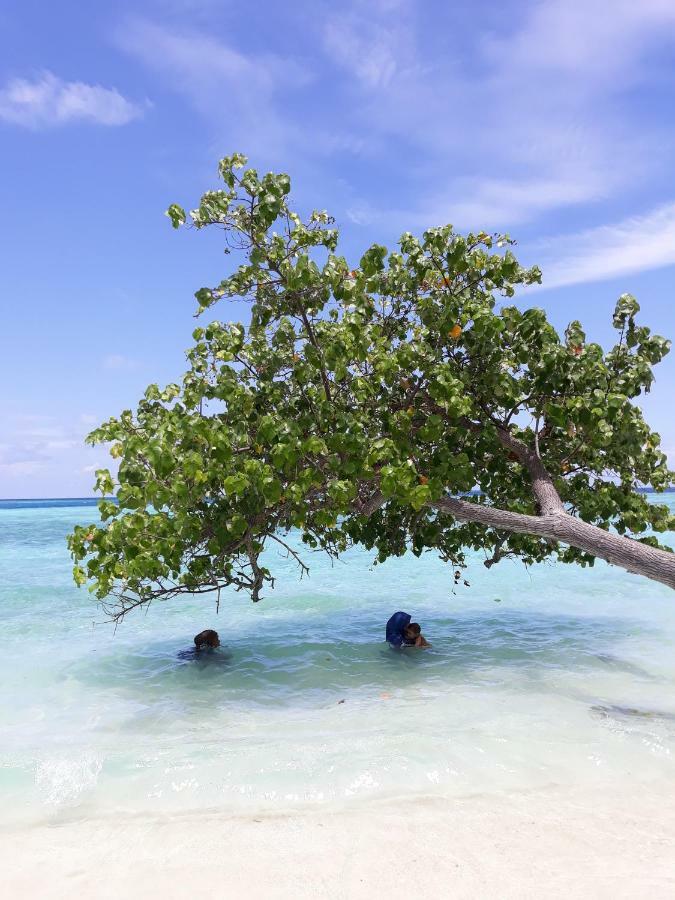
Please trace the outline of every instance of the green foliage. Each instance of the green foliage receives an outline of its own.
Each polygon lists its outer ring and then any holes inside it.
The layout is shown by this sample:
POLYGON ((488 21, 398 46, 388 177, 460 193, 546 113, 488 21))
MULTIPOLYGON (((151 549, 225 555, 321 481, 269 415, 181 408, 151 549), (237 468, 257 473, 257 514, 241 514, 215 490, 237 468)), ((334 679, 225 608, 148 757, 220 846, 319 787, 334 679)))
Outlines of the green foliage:
POLYGON ((638 303, 628 294, 619 298, 613 320, 618 340, 609 351, 588 342, 579 322, 572 322, 561 338, 540 309, 501 305, 519 286, 540 282, 541 272, 518 265, 509 236, 455 233, 451 226, 428 229, 420 238, 404 233, 395 252, 374 244, 354 269, 337 251, 338 233, 326 212, 315 212, 304 222, 288 205, 290 181, 287 175, 259 175, 236 153, 219 164, 224 189, 207 192, 189 216, 175 204, 167 212, 173 226, 220 227, 227 250, 239 252, 241 260, 219 284, 196 291, 199 314, 228 298, 246 298, 252 305, 249 325, 211 321, 195 329, 186 372, 180 384, 149 387, 136 408, 106 422, 89 436, 90 443, 109 443, 120 468, 115 481, 106 469, 96 473, 103 524, 76 528, 69 539, 78 584, 89 581, 98 599, 114 596, 114 615, 156 598, 232 585, 250 591, 255 601, 272 575, 258 562, 263 546, 298 528, 306 545, 337 554, 355 541, 375 550, 378 559, 432 549, 460 567, 467 547, 531 562, 555 555, 566 561, 591 562, 589 554, 533 536, 500 532, 475 523, 461 523, 433 508, 433 501, 480 487, 482 503, 535 516, 538 507, 521 460, 504 448, 499 432, 507 431, 538 452, 567 508, 587 522, 636 536, 673 527, 665 507, 648 503, 635 489, 642 483, 663 491, 672 480, 656 434, 649 429, 634 401, 653 384, 653 367, 668 352, 669 342, 637 323, 638 303), (370 515, 365 507, 378 490, 387 501, 370 515))

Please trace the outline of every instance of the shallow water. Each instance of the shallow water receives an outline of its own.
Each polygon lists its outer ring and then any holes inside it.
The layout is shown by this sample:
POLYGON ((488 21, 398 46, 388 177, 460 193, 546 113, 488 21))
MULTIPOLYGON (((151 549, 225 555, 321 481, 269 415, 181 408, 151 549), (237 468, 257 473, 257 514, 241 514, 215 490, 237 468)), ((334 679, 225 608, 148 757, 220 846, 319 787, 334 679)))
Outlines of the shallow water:
POLYGON ((675 599, 667 588, 598 564, 592 571, 546 564, 528 570, 510 561, 486 571, 477 557, 467 573, 471 586, 452 589, 451 572, 434 557, 409 557, 372 567, 370 554, 354 551, 333 567, 319 555, 311 558, 311 577, 300 582, 289 560, 274 558, 278 587, 257 605, 234 593, 222 601, 219 616, 209 597, 175 600, 129 617, 115 632, 87 593, 74 587, 64 537, 74 524, 95 520, 96 509, 72 502, 35 505, 0 502, 0 617, 3 651, 0 660, 0 822, 52 820, 120 812, 158 812, 212 809, 236 812, 284 811, 311 806, 336 807, 385 797, 427 794, 451 796, 558 785, 674 781, 675 769, 675 599), (433 644, 432 650, 395 652, 383 643, 385 621, 397 608, 412 612, 433 644), (185 654, 196 631, 217 628, 224 646, 195 660, 185 654))

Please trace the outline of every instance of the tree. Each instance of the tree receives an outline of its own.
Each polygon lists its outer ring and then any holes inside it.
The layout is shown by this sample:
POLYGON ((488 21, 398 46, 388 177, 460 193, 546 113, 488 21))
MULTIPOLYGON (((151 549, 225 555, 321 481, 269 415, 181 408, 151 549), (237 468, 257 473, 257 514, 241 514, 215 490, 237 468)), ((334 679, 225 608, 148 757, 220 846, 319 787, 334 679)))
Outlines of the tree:
MULTIPOLYGON (((395 253, 373 244, 354 269, 337 253, 338 231, 326 212, 314 212, 305 222, 288 207, 290 179, 282 174, 260 176, 237 154, 220 161, 223 189, 207 192, 189 218, 196 228, 221 227, 227 253, 241 253, 240 264, 217 286, 198 289, 199 314, 234 296, 252 301, 249 326, 213 321, 195 330, 183 383, 148 387, 138 407, 106 422, 89 436, 90 443, 112 442, 110 453, 120 461, 116 481, 107 469, 96 473, 102 523, 76 528, 69 538, 77 583, 87 582, 115 619, 146 603, 186 593, 214 592, 230 584, 257 600, 273 576, 260 557, 265 547, 275 543, 307 570, 290 531, 297 528, 305 545, 336 556, 352 543, 376 550, 377 560, 432 549, 456 569, 464 567, 466 549, 484 551, 487 567, 508 556, 531 563, 549 558, 591 566, 597 557, 675 588, 675 556, 653 535, 675 526, 666 506, 648 503, 639 485, 666 490, 673 475, 635 400, 653 384, 652 367, 666 355, 670 343, 636 322, 639 304, 627 293, 618 299, 613 321, 618 340, 608 352, 587 340, 579 322, 572 322, 561 338, 540 309, 501 305, 519 286, 540 282, 540 269, 519 266, 507 236, 455 233, 451 226, 428 229, 420 239, 406 232, 395 253)), ((167 212, 175 228, 189 219, 175 204, 167 212)))

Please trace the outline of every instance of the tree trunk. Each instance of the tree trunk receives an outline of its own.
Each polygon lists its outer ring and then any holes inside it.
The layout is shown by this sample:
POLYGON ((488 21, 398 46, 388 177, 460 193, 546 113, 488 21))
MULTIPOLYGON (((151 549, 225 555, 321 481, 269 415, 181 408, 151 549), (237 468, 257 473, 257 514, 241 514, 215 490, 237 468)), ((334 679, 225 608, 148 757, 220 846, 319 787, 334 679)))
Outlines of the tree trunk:
POLYGON ((632 539, 612 533, 574 517, 563 510, 539 516, 531 516, 454 498, 442 498, 429 505, 451 515, 459 521, 474 522, 503 530, 539 536, 563 543, 584 551, 632 573, 639 574, 675 589, 675 553, 650 547, 632 539))

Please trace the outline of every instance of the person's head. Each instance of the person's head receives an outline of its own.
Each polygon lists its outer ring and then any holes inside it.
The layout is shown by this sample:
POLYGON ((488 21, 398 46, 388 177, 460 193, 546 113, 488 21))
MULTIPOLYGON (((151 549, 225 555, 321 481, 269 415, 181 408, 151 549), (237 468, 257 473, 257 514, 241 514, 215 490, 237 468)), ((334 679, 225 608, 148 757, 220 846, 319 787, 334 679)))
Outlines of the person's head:
POLYGON ((216 631, 208 629, 203 631, 194 637, 194 641, 197 651, 203 647, 216 648, 220 645, 219 637, 216 631))
POLYGON ((405 627, 404 632, 404 638, 407 640, 414 641, 421 633, 421 626, 417 623, 410 623, 405 627))

